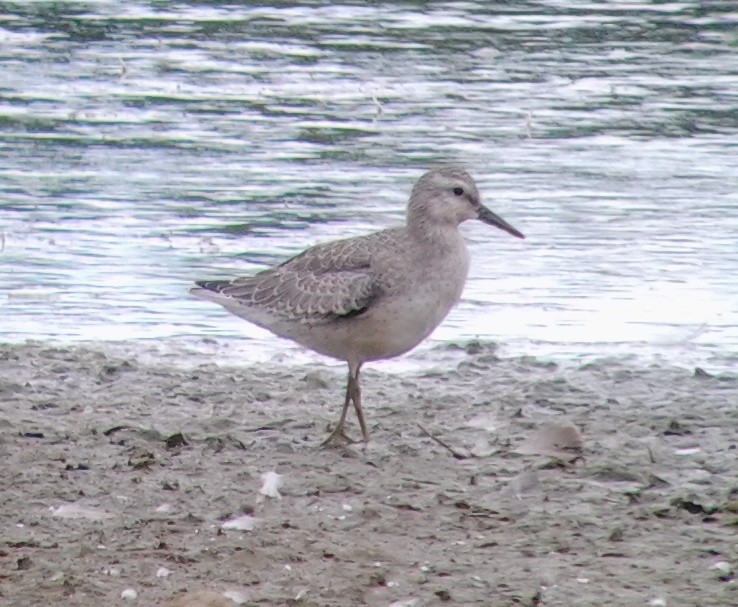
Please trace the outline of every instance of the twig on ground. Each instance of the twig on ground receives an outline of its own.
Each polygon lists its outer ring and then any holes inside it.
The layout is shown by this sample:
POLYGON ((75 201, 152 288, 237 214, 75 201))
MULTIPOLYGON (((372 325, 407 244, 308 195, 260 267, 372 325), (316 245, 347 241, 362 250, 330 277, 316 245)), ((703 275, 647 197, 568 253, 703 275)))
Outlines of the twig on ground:
POLYGON ((441 446, 449 451, 454 458, 459 459, 467 459, 471 456, 466 453, 460 451, 451 446, 433 434, 421 424, 418 422, 417 424, 421 431, 427 436, 435 442, 441 446))

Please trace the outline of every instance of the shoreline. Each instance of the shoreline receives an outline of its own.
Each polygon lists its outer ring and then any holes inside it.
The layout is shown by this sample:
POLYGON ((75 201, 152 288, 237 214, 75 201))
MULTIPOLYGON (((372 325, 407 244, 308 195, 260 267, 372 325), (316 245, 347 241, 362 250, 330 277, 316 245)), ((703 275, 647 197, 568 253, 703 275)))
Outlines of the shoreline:
MULTIPOLYGON (((392 359, 372 362, 368 367, 382 373, 418 375, 428 371, 453 369, 468 356, 483 351, 497 353, 500 358, 509 360, 533 358, 555 364, 563 369, 575 369, 586 365, 615 363, 638 367, 658 366, 693 371, 698 367, 713 375, 735 374, 738 355, 729 351, 695 350, 688 350, 684 344, 618 343, 584 343, 576 344, 537 342, 508 343, 471 337, 448 340, 427 340, 409 353, 392 359)), ((197 336, 189 335, 123 340, 43 340, 35 338, 0 340, 0 345, 19 347, 96 350, 118 358, 135 358, 152 365, 169 364, 173 367, 191 369, 208 363, 223 368, 234 368, 266 366, 279 368, 302 367, 343 368, 345 363, 310 351, 290 341, 269 334, 264 340, 245 336, 197 336)))
POLYGON ((737 602, 735 531, 738 520, 738 406, 737 378, 702 376, 677 368, 635 366, 614 359, 567 369, 532 357, 498 359, 492 347, 475 348, 455 364, 411 374, 386 373, 369 367, 364 376, 364 404, 372 439, 366 449, 357 446, 321 449, 318 445, 341 411, 344 369, 268 365, 179 367, 115 354, 100 348, 0 344, 0 455, 5 463, 2 519, 10 523, 0 544, 0 597, 14 605, 61 604, 88 607, 107 601, 120 603, 123 590, 136 589, 139 605, 160 605, 181 590, 232 591, 247 605, 377 606, 415 599, 414 605, 565 605, 695 604, 720 606, 737 602), (561 425, 577 428, 584 447, 571 458, 540 443, 541 431, 561 425), (262 475, 272 470, 281 475, 280 499, 261 495, 262 475), (252 530, 223 529, 221 524, 247 514, 257 519, 252 530), (417 423, 458 452, 459 458, 422 432, 417 423))

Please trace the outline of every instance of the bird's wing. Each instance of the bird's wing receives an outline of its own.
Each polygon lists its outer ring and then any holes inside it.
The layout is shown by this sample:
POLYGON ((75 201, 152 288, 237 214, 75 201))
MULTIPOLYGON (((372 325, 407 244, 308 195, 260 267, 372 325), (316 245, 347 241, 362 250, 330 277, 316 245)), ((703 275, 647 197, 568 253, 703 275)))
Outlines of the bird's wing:
POLYGON ((229 281, 197 281, 198 287, 218 294, 216 301, 228 307, 256 307, 264 309, 275 315, 289 320, 304 321, 314 321, 340 316, 350 316, 363 312, 376 295, 376 283, 372 274, 368 269, 341 270, 322 274, 302 273, 280 267, 260 273, 251 277, 239 278, 229 281))
POLYGON ((382 289, 372 269, 372 254, 386 237, 379 233, 317 245, 278 266, 249 277, 238 278, 230 281, 202 281, 197 283, 199 287, 218 294, 218 303, 231 306, 258 307, 286 319, 307 322, 338 317, 354 316, 364 311, 381 293, 382 289))

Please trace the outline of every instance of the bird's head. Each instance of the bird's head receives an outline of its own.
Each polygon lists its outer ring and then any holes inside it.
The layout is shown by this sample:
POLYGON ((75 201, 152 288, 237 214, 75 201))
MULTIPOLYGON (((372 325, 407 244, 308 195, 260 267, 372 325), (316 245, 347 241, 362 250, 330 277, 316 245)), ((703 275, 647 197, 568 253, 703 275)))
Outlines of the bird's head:
POLYGON ((439 225, 446 224, 456 226, 469 219, 476 219, 499 228, 518 238, 524 238, 524 235, 482 204, 477 186, 470 174, 459 167, 445 166, 428 171, 421 177, 413 188, 408 206, 408 223, 411 227, 415 225, 421 226, 430 224, 439 225))

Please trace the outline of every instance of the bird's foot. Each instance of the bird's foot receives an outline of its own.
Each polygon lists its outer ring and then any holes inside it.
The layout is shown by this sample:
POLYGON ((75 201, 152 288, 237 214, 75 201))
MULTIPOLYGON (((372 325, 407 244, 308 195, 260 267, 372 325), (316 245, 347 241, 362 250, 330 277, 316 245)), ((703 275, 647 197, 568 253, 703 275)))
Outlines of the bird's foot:
POLYGON ((325 447, 336 444, 351 445, 366 441, 355 440, 346 434, 342 424, 339 424, 321 444, 320 447, 325 447))

